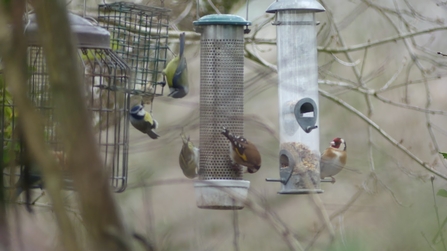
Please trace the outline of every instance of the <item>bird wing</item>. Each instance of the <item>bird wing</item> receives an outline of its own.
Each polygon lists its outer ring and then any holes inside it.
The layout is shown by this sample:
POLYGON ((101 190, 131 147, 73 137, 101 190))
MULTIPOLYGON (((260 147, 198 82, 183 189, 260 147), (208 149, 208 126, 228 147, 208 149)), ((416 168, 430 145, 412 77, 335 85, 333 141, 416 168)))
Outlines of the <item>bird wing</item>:
POLYGON ((181 57, 179 60, 178 64, 172 79, 172 87, 178 89, 184 89, 185 87, 189 87, 188 74, 186 58, 185 57, 181 57))
POLYGON ((152 129, 154 126, 154 122, 152 116, 151 117, 150 113, 146 112, 144 117, 144 121, 150 123, 152 129))
POLYGON ((185 176, 191 179, 197 177, 198 151, 195 149, 199 150, 195 147, 192 148, 194 149, 190 149, 188 145, 189 142, 185 143, 187 144, 183 144, 179 157, 179 163, 182 170, 185 176))
POLYGON ((247 157, 245 153, 244 152, 245 149, 242 147, 238 147, 237 145, 233 144, 235 151, 238 155, 243 161, 247 161, 247 157))
POLYGON ((158 135, 155 131, 151 130, 148 130, 146 133, 150 138, 155 139, 159 138, 160 137, 159 134, 158 135))
POLYGON ((171 60, 167 65, 163 72, 166 77, 166 81, 168 82, 168 86, 171 87, 173 86, 173 79, 180 60, 178 56, 177 56, 171 60))
POLYGON ((332 176, 336 174, 342 170, 345 164, 340 162, 340 158, 337 157, 338 153, 337 155, 338 150, 335 150, 331 148, 327 148, 321 157, 320 166, 320 175, 322 178, 332 176))

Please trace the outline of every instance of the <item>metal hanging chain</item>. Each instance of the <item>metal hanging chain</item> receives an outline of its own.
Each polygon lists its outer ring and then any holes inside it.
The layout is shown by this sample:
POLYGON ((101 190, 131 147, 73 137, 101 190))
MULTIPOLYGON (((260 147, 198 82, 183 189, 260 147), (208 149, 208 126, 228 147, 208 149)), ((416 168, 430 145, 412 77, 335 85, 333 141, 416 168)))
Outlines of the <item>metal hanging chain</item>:
POLYGON ((249 0, 246 0, 246 19, 248 22, 249 8, 249 0))
POLYGON ((87 17, 86 16, 86 0, 84 0, 84 5, 83 18, 87 17))
MULTIPOLYGON (((246 20, 248 23, 249 8, 249 0, 246 0, 246 20)), ((247 23, 245 30, 244 29, 244 34, 248 34, 251 30, 249 28, 247 23)))
POLYGON ((201 0, 196 0, 197 3, 196 8, 196 15, 197 21, 200 17, 199 13, 200 7, 200 5, 199 1, 201 0))

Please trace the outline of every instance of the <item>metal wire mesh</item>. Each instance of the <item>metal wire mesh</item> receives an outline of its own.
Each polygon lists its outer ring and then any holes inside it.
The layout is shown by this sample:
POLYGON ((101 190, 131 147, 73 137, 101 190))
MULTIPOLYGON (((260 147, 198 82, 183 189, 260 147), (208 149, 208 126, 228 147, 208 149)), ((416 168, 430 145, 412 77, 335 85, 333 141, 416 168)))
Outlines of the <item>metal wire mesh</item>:
MULTIPOLYGON (((128 88, 130 68, 112 50, 104 49, 82 49, 78 49, 79 62, 84 74, 85 99, 92 116, 92 122, 95 129, 95 134, 103 160, 103 164, 110 173, 111 185, 117 193, 125 190, 127 182, 128 145, 128 130, 129 94, 116 90, 122 88, 128 88)), ((47 68, 45 62, 42 48, 38 46, 28 46, 28 61, 30 77, 28 83, 28 96, 32 101, 45 120, 44 125, 45 141, 55 153, 64 153, 64 148, 59 127, 54 115, 54 108, 49 85, 47 68)), ((11 155, 10 149, 14 149, 16 157, 26 155, 24 147, 18 136, 19 132, 17 125, 18 118, 15 105, 6 88, 0 72, 0 93, 2 98, 1 121, 3 150, 2 155, 4 165, 8 163, 16 163, 15 167, 4 169, 5 187, 10 189, 17 181, 18 177, 23 173, 24 165, 23 161, 11 161, 6 157, 11 155)), ((65 181, 67 189, 72 189, 72 183, 67 174, 65 181)))
POLYGON ((111 34, 111 47, 119 56, 125 60, 132 70, 131 77, 131 84, 128 91, 133 94, 151 95, 152 94, 163 95, 162 88, 158 89, 162 92, 156 90, 157 83, 162 82, 162 77, 161 72, 165 68, 167 59, 169 18, 170 10, 160 7, 146 6, 125 2, 118 2, 116 3, 99 5, 98 12, 98 20, 101 26, 108 30, 111 34))
POLYGON ((229 142, 220 132, 223 125, 236 135, 243 135, 243 113, 244 109, 243 96, 243 70, 244 66, 243 45, 243 27, 239 26, 224 26, 213 25, 204 27, 201 37, 201 76, 200 99, 200 179, 206 180, 211 179, 242 179, 242 173, 233 169, 231 163, 229 156, 230 151, 229 142))

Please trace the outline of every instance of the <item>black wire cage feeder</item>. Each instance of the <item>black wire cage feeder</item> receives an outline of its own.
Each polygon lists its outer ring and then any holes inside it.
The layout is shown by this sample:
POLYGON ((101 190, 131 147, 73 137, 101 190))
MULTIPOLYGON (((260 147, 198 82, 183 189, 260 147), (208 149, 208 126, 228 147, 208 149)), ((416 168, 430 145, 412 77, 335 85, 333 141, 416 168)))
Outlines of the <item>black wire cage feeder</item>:
MULTIPOLYGON (((70 26, 78 41, 78 59, 84 79, 85 101, 91 113, 95 135, 100 151, 104 167, 108 169, 110 176, 111 186, 115 192, 121 192, 125 190, 127 182, 129 122, 128 117, 130 96, 129 91, 130 68, 110 47, 110 36, 108 31, 77 15, 69 14, 70 26)), ((44 130, 46 142, 54 152, 59 161, 64 160, 64 147, 55 117, 52 96, 49 86, 49 76, 42 48, 39 41, 37 25, 35 15, 27 15, 28 22, 24 30, 28 40, 28 69, 29 73, 28 88, 28 96, 45 119, 44 130)), ((3 168, 4 188, 13 188, 19 178, 23 174, 25 166, 21 161, 12 161, 8 159, 11 148, 15 149, 15 156, 24 156, 24 148, 19 139, 17 121, 19 117, 14 103, 9 94, 0 71, 0 94, 2 98, 0 124, 2 131, 1 139, 3 144, 3 150, 1 154, 3 158, 3 167, 7 166, 11 168, 3 168)), ((66 176, 64 180, 66 189, 73 189, 72 182, 66 171, 66 176)))
POLYGON ((133 91, 131 94, 153 97, 163 95, 163 88, 157 89, 158 83, 163 83, 162 78, 162 72, 166 65, 167 59, 168 41, 169 15, 171 10, 163 7, 163 1, 161 1, 161 7, 140 5, 128 2, 119 2, 108 4, 101 4, 98 8, 98 21, 101 26, 109 31, 111 35, 111 47, 119 56, 125 60, 131 69, 131 86, 133 91))

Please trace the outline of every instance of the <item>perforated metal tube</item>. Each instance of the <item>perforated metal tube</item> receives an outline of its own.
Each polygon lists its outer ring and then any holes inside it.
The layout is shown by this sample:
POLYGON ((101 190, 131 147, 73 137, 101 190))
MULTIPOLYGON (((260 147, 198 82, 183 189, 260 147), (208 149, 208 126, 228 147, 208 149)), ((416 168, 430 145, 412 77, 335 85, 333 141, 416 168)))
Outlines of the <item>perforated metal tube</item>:
POLYGON ((232 169, 229 157, 229 141, 219 132, 223 126, 227 128, 237 135, 243 135, 243 120, 242 120, 244 108, 243 97, 243 64, 244 60, 243 51, 243 26, 235 26, 210 25, 203 28, 201 39, 201 71, 200 102, 200 157, 201 179, 242 179, 242 174, 232 169))
POLYGON ((243 114, 244 110, 243 89, 244 57, 243 45, 244 41, 244 25, 250 24, 242 18, 232 15, 208 15, 193 23, 201 34, 201 52, 200 103, 200 166, 199 179, 207 182, 195 184, 197 204, 199 208, 218 209, 242 209, 249 185, 249 181, 242 180, 242 173, 233 169, 230 157, 230 148, 228 139, 221 134, 222 127, 226 127, 235 134, 243 136, 243 114))

